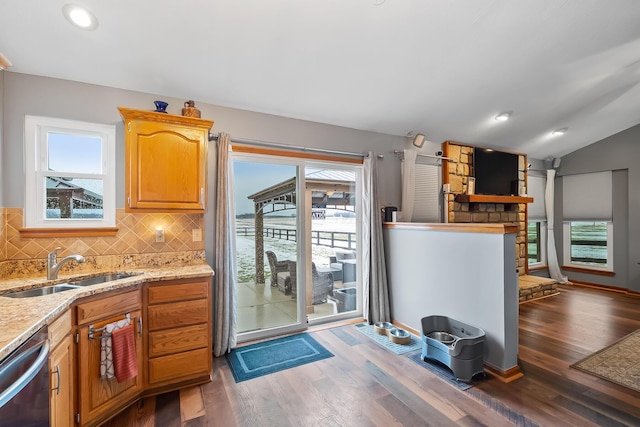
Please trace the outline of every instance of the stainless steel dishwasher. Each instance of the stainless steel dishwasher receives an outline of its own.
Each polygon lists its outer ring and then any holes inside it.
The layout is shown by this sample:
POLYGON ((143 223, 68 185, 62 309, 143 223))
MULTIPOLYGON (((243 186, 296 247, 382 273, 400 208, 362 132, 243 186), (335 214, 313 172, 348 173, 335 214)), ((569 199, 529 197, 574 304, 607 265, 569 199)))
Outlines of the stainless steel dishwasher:
POLYGON ((49 426, 49 371, 48 367, 49 345, 46 326, 36 333, 0 363, 0 427, 29 426, 49 426))

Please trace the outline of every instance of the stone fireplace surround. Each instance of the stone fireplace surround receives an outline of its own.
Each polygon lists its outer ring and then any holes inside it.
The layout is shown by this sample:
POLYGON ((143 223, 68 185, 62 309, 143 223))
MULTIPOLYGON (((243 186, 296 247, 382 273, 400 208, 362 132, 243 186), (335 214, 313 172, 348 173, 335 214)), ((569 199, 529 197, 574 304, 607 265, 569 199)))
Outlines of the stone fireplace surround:
MULTIPOLYGON (((443 156, 450 160, 443 162, 443 184, 449 184, 449 191, 446 195, 445 215, 449 223, 506 223, 518 226, 518 232, 516 238, 516 266, 519 276, 525 275, 527 268, 527 202, 532 202, 530 198, 511 196, 491 196, 471 197, 467 195, 469 180, 473 175, 473 155, 474 147, 446 140, 443 144, 443 156)), ((519 154, 518 167, 519 188, 526 193, 527 183, 526 166, 527 160, 525 155, 519 154)))

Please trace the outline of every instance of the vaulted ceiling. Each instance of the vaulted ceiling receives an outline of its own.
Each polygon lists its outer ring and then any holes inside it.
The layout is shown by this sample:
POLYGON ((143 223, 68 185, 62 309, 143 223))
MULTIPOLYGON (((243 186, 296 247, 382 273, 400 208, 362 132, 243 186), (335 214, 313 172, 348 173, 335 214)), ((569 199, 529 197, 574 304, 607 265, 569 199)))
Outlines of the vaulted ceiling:
POLYGON ((640 0, 184 0, 72 0, 89 8, 98 17, 98 27, 91 32, 73 27, 62 14, 63 0, 0 0, 0 51, 14 64, 7 72, 41 75, 138 91, 389 134, 423 133, 434 143, 447 140, 526 153, 532 158, 558 157, 640 123, 640 0), (501 112, 511 112, 510 120, 500 123, 493 118, 501 112), (566 127, 565 135, 552 137, 550 131, 566 127))

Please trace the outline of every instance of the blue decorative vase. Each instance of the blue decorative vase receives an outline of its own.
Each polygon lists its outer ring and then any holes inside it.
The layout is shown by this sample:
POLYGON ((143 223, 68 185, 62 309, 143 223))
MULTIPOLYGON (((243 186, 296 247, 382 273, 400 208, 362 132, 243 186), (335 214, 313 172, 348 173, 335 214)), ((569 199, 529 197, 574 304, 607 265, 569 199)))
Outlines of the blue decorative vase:
POLYGON ((164 101, 162 101, 156 100, 158 101, 154 101, 154 103, 156 107, 156 112, 165 113, 167 113, 166 109, 168 105, 168 103, 164 101))

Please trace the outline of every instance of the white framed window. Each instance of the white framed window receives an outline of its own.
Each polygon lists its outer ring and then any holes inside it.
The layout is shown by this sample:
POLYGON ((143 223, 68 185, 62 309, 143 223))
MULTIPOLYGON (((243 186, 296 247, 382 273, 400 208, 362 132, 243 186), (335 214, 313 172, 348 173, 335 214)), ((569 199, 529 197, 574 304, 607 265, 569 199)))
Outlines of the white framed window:
POLYGON ((529 267, 533 267, 542 266, 547 264, 546 253, 546 244, 547 232, 546 221, 540 220, 528 221, 527 228, 527 241, 528 257, 527 259, 529 267))
POLYGON ((90 228, 115 227, 115 125, 98 124, 64 119, 26 115, 25 123, 25 228, 90 228))
POLYGON ((600 172, 563 176, 563 264, 568 266, 605 271, 613 271, 613 219, 612 198, 613 188, 611 171, 600 172))
POLYGON ((613 271, 613 223, 610 221, 592 220, 594 221, 567 221, 563 223, 564 257, 564 265, 588 269, 609 271, 613 271))

